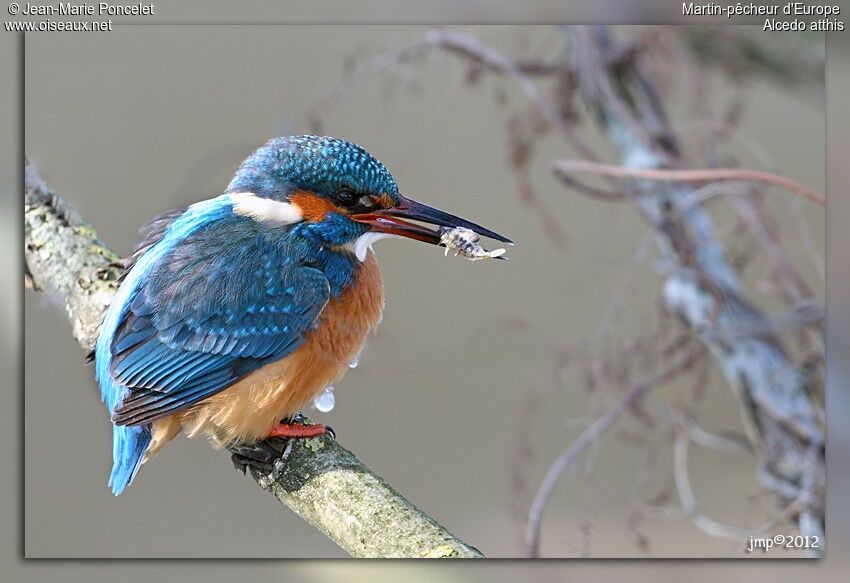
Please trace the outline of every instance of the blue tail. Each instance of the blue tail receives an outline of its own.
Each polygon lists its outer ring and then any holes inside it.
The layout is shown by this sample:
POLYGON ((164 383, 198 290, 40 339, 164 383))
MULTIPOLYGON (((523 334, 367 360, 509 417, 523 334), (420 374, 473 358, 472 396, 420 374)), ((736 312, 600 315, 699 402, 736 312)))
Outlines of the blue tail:
POLYGON ((122 493, 126 486, 130 484, 138 471, 145 452, 151 440, 150 426, 113 426, 113 465, 109 481, 109 485, 116 496, 122 493))
MULTIPOLYGON (((95 356, 96 376, 100 387, 102 399, 111 414, 116 409, 127 389, 117 384, 110 375, 111 354, 110 347, 115 330, 135 292, 133 285, 121 285, 105 315, 95 347, 95 356)), ((108 484, 116 497, 130 484, 138 471, 145 452, 151 440, 150 426, 113 426, 113 465, 108 484)))
MULTIPOLYGON (((100 389, 102 399, 111 416, 120 405, 128 389, 114 380, 110 371, 113 360, 111 346, 117 329, 138 294, 139 287, 147 274, 179 240, 201 227, 214 217, 210 212, 215 211, 222 215, 232 212, 232 202, 229 195, 222 195, 185 213, 186 218, 177 219, 179 230, 177 235, 167 237, 167 241, 159 240, 135 262, 119 287, 104 317, 95 346, 95 360, 96 376, 100 389)), ((131 483, 139 469, 145 453, 152 439, 150 425, 138 426, 115 426, 113 428, 113 465, 109 481, 113 494, 118 495, 131 483)), ((166 234, 175 227, 169 226, 166 234)))

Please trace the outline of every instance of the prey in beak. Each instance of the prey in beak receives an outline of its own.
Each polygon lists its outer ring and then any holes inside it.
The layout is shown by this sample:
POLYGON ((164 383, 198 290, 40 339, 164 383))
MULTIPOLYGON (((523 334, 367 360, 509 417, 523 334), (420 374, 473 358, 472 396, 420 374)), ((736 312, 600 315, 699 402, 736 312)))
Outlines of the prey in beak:
POLYGON ((487 251, 477 244, 479 235, 512 245, 512 240, 491 230, 446 212, 402 196, 401 201, 393 207, 361 214, 351 215, 351 219, 369 225, 374 232, 404 237, 447 248, 472 260, 488 257, 506 259, 502 255, 505 250, 487 251), (438 226, 440 230, 433 230, 408 221, 413 220, 438 226))

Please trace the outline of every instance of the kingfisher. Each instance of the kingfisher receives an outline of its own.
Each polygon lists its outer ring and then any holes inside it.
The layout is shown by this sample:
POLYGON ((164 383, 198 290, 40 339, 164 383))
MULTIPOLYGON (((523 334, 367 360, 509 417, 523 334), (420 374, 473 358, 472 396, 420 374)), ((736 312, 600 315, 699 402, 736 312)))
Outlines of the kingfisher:
POLYGON ((382 276, 372 250, 373 243, 386 237, 403 237, 442 246, 441 232, 410 221, 467 230, 510 244, 511 240, 490 230, 402 195, 390 171, 362 147, 338 138, 306 135, 274 138, 244 159, 223 194, 158 216, 140 229, 141 238, 128 259, 113 301, 105 313, 93 353, 97 383, 113 424, 113 465, 108 485, 117 496, 132 482, 142 464, 182 431, 189 437, 205 434, 216 447, 255 444, 269 437, 306 438, 324 434, 328 427, 301 422, 300 412, 343 375, 381 319, 384 303, 382 276))

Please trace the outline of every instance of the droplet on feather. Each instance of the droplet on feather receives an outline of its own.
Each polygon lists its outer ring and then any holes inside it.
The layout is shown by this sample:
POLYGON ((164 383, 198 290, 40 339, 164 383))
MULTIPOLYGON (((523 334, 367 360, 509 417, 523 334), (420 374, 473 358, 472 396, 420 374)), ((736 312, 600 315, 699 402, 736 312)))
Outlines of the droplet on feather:
POLYGON ((352 370, 353 369, 358 367, 360 358, 366 346, 366 342, 363 342, 357 352, 353 359, 350 361, 349 366, 352 370))
POLYGON ((335 406, 334 386, 329 386, 324 389, 322 393, 314 399, 313 407, 320 412, 325 413, 332 411, 335 406))

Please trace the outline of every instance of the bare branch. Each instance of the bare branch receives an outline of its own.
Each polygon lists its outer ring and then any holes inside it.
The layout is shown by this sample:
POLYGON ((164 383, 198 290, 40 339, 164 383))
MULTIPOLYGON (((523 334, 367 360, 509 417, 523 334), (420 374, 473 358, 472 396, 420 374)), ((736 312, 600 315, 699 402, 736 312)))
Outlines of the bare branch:
POLYGON ((629 388, 617 403, 598 418, 574 440, 568 448, 553 463, 541 483, 530 508, 526 536, 529 555, 533 557, 539 557, 540 534, 543 514, 546 505, 558 481, 579 455, 595 442, 627 411, 631 408, 649 391, 667 383, 680 374, 690 369, 706 352, 705 347, 697 346, 689 351, 677 362, 646 380, 635 384, 629 388))
POLYGON ((586 160, 562 160, 555 163, 555 168, 558 173, 568 177, 576 172, 586 172, 606 176, 621 178, 633 178, 649 180, 675 182, 753 181, 766 183, 783 188, 820 205, 825 205, 825 197, 810 188, 794 180, 767 172, 758 170, 731 168, 686 169, 638 168, 599 163, 586 160))
POLYGON ((694 443, 715 451, 726 453, 739 454, 752 454, 753 450, 751 445, 745 436, 738 433, 722 435, 709 432, 700 426, 692 416, 684 414, 674 415, 675 420, 683 429, 686 433, 689 439, 694 443))
POLYGON ((674 443, 674 474, 677 491, 686 513, 700 530, 711 536, 741 540, 749 536, 755 536, 757 532, 716 522, 705 515, 702 511, 692 489, 688 472, 688 449, 689 439, 685 430, 681 428, 677 431, 674 443))
MULTIPOLYGON (((688 459, 689 441, 696 443, 694 428, 683 415, 674 413, 676 433, 674 439, 673 463, 675 484, 685 515, 691 518, 696 527, 711 536, 740 540, 753 536, 762 536, 788 520, 800 514, 807 506, 809 492, 802 492, 791 500, 784 508, 758 528, 750 529, 720 523, 708 517, 702 510, 691 485, 688 468, 688 459)), ((714 439, 718 436, 710 436, 714 439)))
POLYGON ((563 117, 556 106, 548 99, 524 70, 513 61, 470 35, 448 32, 438 29, 432 29, 426 32, 426 42, 435 47, 444 49, 472 60, 496 72, 513 78, 531 102, 548 122, 558 129, 575 148, 585 157, 594 160, 598 158, 593 152, 575 133, 573 128, 563 117))

